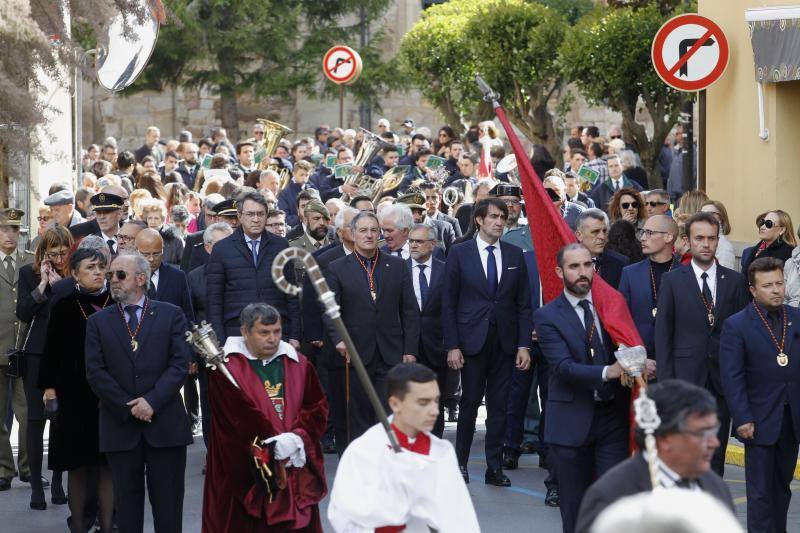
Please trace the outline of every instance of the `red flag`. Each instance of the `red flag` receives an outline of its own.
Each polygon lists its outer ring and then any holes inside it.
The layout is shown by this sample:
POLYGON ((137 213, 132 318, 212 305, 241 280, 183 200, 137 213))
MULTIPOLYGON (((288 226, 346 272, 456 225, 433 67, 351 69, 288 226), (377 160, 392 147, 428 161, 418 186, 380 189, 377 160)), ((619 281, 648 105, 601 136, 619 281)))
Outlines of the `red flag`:
MULTIPOLYGON (((541 181, 532 166, 502 107, 495 101, 495 111, 506 132, 515 154, 525 201, 527 217, 536 254, 542 287, 543 301, 548 302, 563 292, 563 285, 556 273, 556 254, 561 247, 576 240, 574 235, 544 189, 541 181)), ((643 342, 633 322, 630 312, 622 295, 599 276, 594 276, 592 287, 593 301, 602 322, 614 342, 630 347, 635 346, 643 346, 643 342)))

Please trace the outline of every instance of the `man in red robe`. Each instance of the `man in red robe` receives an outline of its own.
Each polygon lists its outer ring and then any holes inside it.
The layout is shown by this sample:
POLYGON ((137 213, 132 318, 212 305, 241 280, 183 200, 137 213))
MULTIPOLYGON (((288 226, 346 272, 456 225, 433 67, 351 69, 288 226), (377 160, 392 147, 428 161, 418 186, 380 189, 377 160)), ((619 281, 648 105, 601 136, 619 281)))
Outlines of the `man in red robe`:
POLYGON ((266 304, 257 303, 246 306, 241 314, 241 337, 228 337, 223 350, 229 359, 227 366, 240 388, 235 387, 220 371, 209 372, 209 399, 214 417, 205 477, 202 532, 207 533, 257 533, 294 531, 322 532, 318 503, 325 497, 327 490, 320 440, 325 431, 328 413, 327 401, 315 371, 306 357, 300 354, 288 343, 281 340, 281 319, 278 310, 266 304), (266 459, 267 452, 277 460, 270 465, 270 472, 282 487, 271 493, 264 484, 255 482, 254 454, 266 459))

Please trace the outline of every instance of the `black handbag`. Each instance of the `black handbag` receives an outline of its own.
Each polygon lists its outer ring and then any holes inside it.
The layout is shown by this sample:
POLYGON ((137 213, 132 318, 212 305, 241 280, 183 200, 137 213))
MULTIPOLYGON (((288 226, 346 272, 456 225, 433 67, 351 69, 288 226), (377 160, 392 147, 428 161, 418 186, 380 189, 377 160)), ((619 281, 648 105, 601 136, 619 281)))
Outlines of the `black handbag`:
POLYGON ((35 315, 27 331, 24 343, 21 348, 16 348, 9 350, 6 354, 8 361, 8 366, 6 370, 6 375, 15 378, 24 378, 27 370, 27 361, 24 354, 30 335, 32 329, 35 323, 36 318, 35 315))

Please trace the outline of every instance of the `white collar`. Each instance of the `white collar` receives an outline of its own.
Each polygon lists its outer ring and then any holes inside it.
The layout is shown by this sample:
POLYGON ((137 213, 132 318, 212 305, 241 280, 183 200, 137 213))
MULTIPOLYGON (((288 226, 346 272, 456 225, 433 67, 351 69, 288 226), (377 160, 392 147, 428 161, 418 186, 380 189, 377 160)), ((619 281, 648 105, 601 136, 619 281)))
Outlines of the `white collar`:
MULTIPOLYGON (((232 353, 240 353, 250 360, 258 359, 250 353, 242 336, 232 336, 227 338, 223 350, 226 356, 232 353)), ((269 363, 279 356, 284 355, 288 357, 295 362, 299 362, 299 358, 295 349, 288 343, 284 341, 280 341, 277 352, 269 359, 264 362, 269 363)))
POLYGON ((116 242, 117 242, 117 239, 116 234, 113 236, 109 236, 106 234, 101 230, 101 235, 103 239, 107 242, 108 240, 112 240, 116 242))
POLYGON ((584 298, 579 298, 575 296, 564 290, 563 293, 566 298, 572 307, 575 308, 578 306, 579 302, 583 300, 587 300, 594 306, 592 298, 592 294, 591 290, 584 298))
POLYGON ((499 250, 500 246, 499 240, 493 244, 491 244, 482 239, 479 232, 476 232, 476 240, 478 247, 479 251, 483 251, 489 246, 493 246, 499 250))
POLYGON ((6 254, 5 252, 1 251, 0 252, 0 263, 4 262, 6 257, 10 257, 13 263, 17 262, 16 261, 16 250, 10 254, 6 254))
POLYGON ((412 258, 411 260, 412 262, 412 268, 414 268, 418 266, 419 265, 425 265, 428 269, 430 271, 432 267, 432 253, 427 260, 423 262, 419 262, 412 258))
POLYGON ((343 244, 342 243, 342 247, 346 256, 347 256, 353 253, 353 250, 349 249, 343 244))
POLYGON ((694 260, 690 262, 696 278, 701 279, 701 277, 704 272, 708 274, 708 278, 712 280, 716 280, 716 261, 713 261, 711 266, 708 270, 704 270, 696 264, 694 260))
POLYGON ((246 243, 248 244, 251 242, 255 242, 260 244, 261 236, 261 235, 254 239, 244 234, 246 243))

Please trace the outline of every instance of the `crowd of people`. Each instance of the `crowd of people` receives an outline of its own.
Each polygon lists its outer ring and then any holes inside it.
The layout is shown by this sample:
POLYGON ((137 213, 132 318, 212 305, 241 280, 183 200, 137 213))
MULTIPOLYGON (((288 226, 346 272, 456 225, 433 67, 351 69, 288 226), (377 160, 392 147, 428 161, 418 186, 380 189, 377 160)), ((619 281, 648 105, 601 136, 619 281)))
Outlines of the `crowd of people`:
MULTIPOLYGON (((542 145, 533 146, 529 157, 542 185, 577 240, 559 251, 557 274, 563 280, 564 294, 545 305, 519 178, 493 122, 478 123, 460 137, 447 125, 434 133, 408 119, 395 128, 382 118, 373 133, 319 126, 312 137, 279 141, 272 153, 265 153, 266 124, 259 122, 235 145, 219 126, 195 143, 190 131, 165 141, 156 127, 148 128, 141 148, 121 151, 113 138, 85 150, 79 187, 67 181, 52 185, 38 211, 38 233, 28 244, 20 239, 26 213, 12 208, 0 211, 0 409, 0 490, 7 490, 16 476, 31 487, 30 509, 46 510, 46 487, 54 505, 69 503, 71 532, 143 531, 145 482, 157 532, 181 531, 187 445, 201 435, 208 451, 203 517, 205 531, 321 530, 318 504, 327 493, 322 454, 340 454, 348 480, 336 482, 329 517, 333 526, 393 531, 414 523, 450 532, 477 527, 474 515, 416 514, 414 499, 403 512, 369 516, 354 456, 383 441, 369 400, 370 386, 395 418, 392 427, 403 447, 458 467, 455 480, 470 483, 468 464, 479 407, 486 405, 485 484, 506 487, 522 453, 539 453, 539 466, 547 470, 545 504, 560 508, 564 532, 588 531, 597 516, 617 498, 649 489, 644 456, 628 456, 630 392, 610 338, 591 298, 597 276, 622 293, 650 359, 646 369, 661 419, 657 437, 661 486, 706 491, 732 510, 731 495, 721 480, 730 428, 745 445, 749 531, 784 531, 800 431, 800 343, 800 253, 790 215, 778 209, 757 216, 758 241, 736 258, 726 206, 699 190, 683 191, 679 127, 659 156, 661 178, 656 188, 616 126, 603 137, 596 126, 572 128, 560 166, 542 145), (300 297, 282 292, 270 274, 274 257, 290 245, 312 252, 336 297, 342 317, 369 377, 369 387, 356 378, 346 343, 320 304, 300 262, 286 268, 285 279, 304 288, 300 297), (184 332, 206 320, 229 359, 231 382, 209 367, 184 339, 184 332), (19 455, 15 465, 10 445, 11 414, 19 423, 19 455), (43 476, 45 421, 50 420, 47 466, 53 475, 43 476), (453 448, 443 439, 445 422, 457 422, 453 448)), ((445 496, 455 502, 467 493, 459 488, 445 496)))

